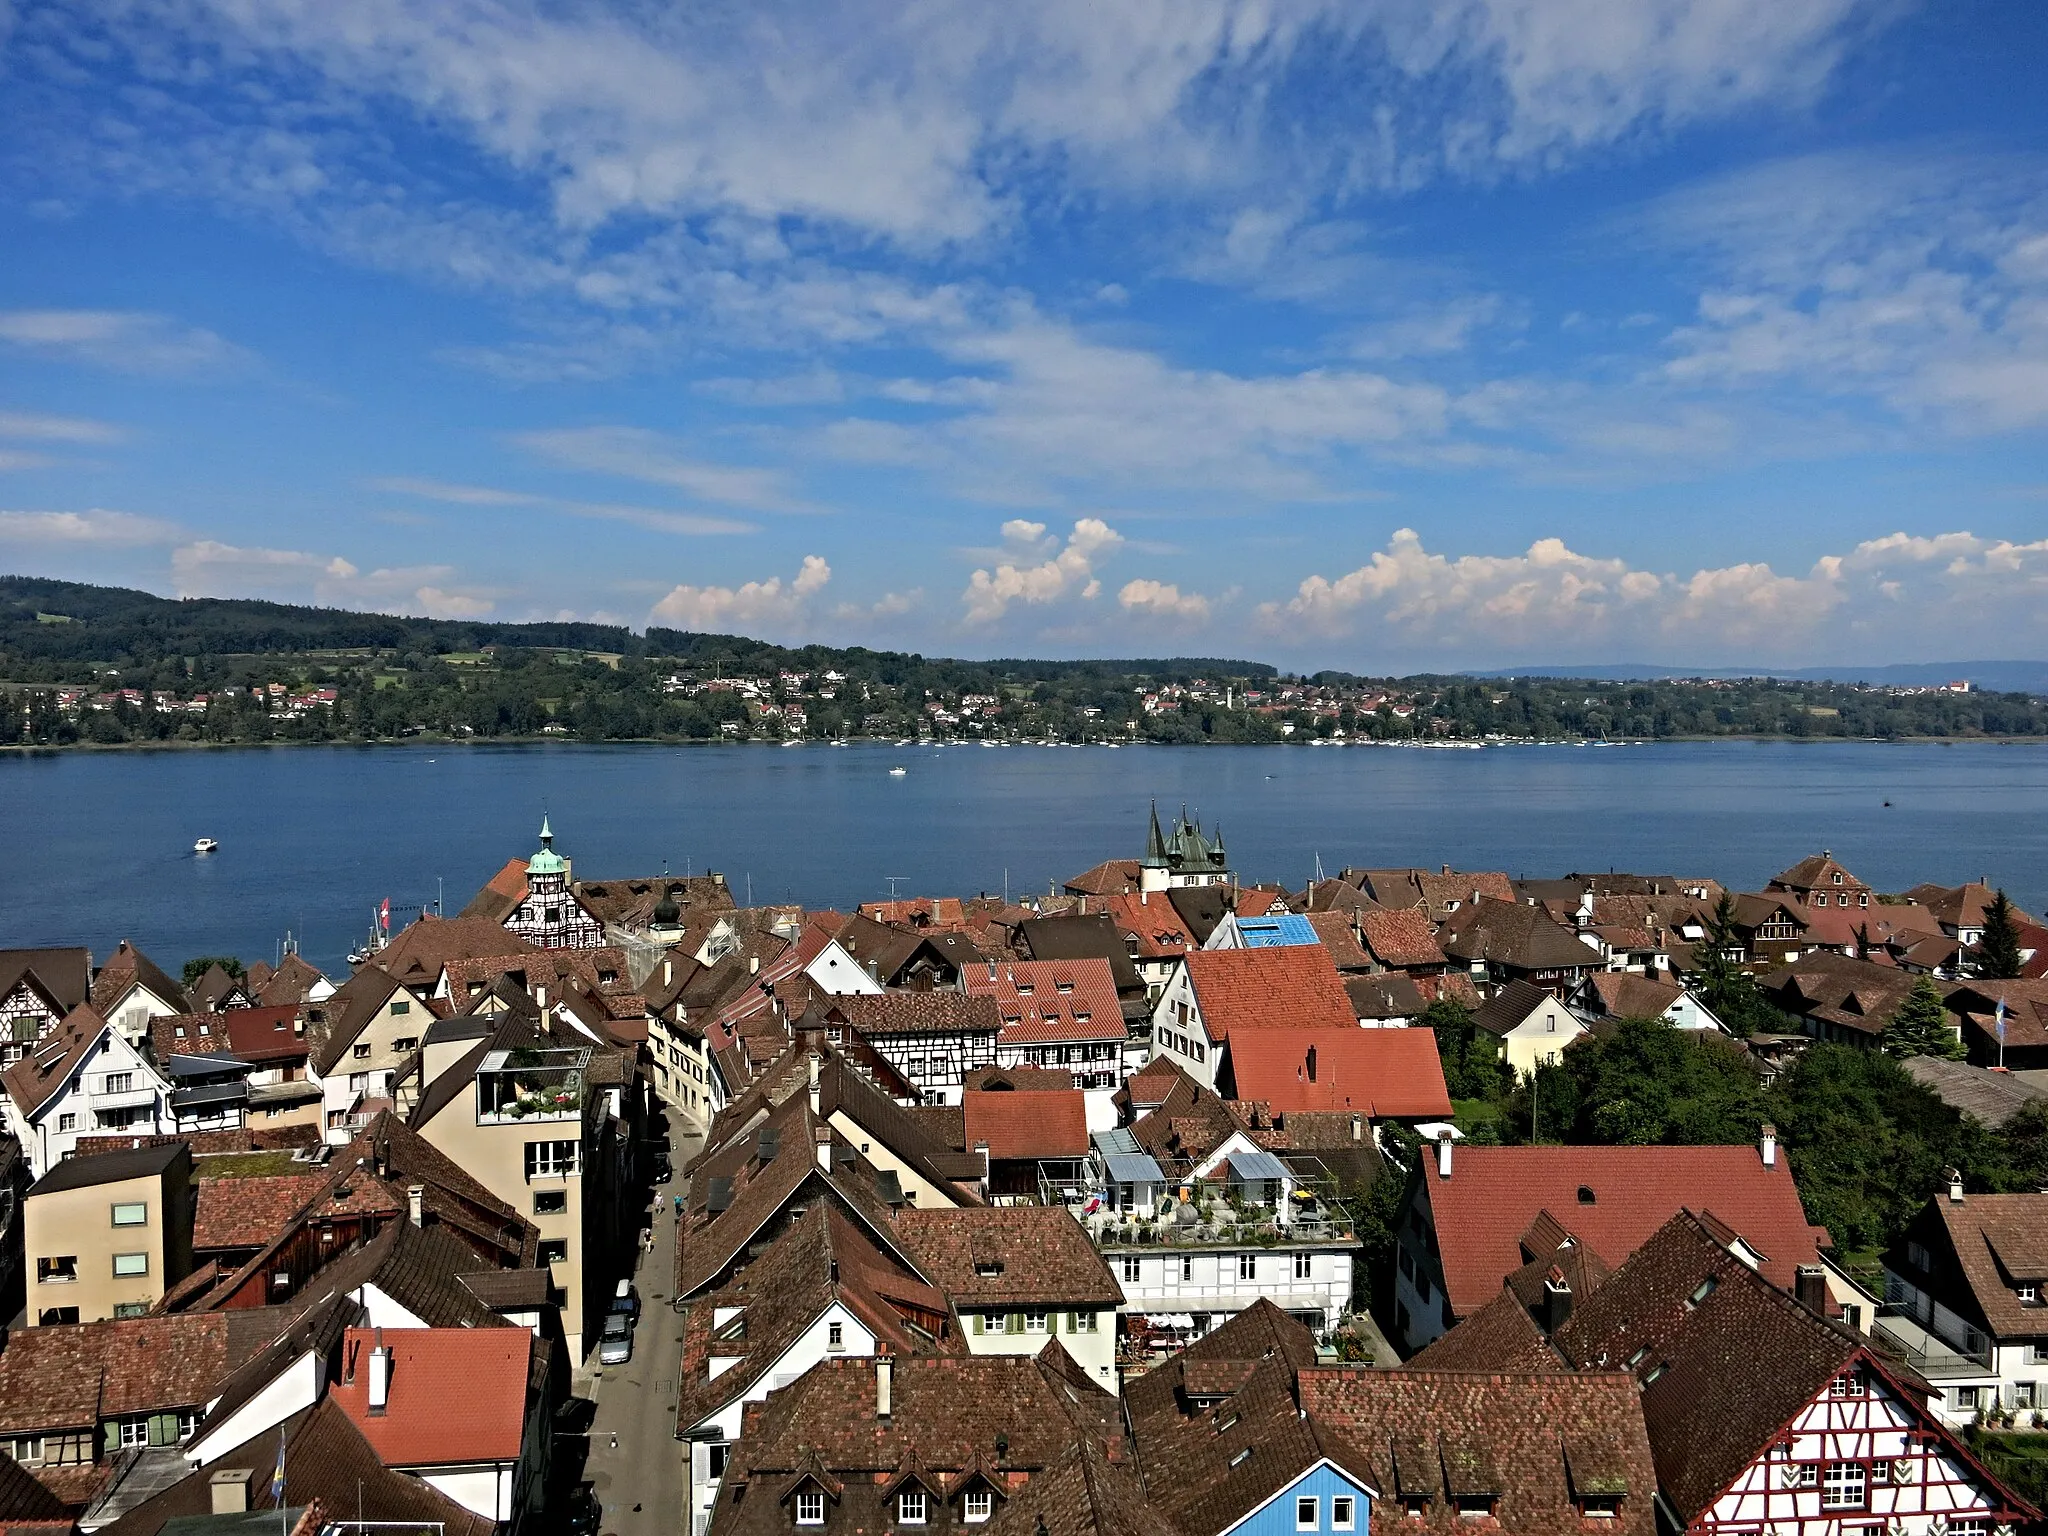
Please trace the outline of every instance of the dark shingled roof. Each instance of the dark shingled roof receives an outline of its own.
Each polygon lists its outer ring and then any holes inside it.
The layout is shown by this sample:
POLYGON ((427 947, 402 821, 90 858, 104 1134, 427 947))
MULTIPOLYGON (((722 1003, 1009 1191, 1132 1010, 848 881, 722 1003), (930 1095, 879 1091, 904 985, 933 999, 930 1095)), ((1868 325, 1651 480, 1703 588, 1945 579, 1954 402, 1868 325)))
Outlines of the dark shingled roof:
POLYGON ((940 1287, 963 1314, 984 1305, 1115 1306, 1124 1300, 1122 1289, 1074 1216, 1062 1206, 1002 1206, 940 1210, 907 1208, 897 1213, 895 1226, 923 1274, 940 1287))
POLYGON ((1452 960, 1491 962, 1525 970, 1565 967, 1593 967, 1600 963, 1598 952, 1551 919, 1541 908, 1514 901, 1483 898, 1460 907, 1447 918, 1437 936, 1442 952, 1452 960))
POLYGON ((896 991, 875 995, 845 995, 832 998, 829 1009, 865 1036, 970 1033, 996 1034, 1002 1026, 997 1000, 992 997, 971 997, 954 991, 928 991, 896 991))
POLYGON ((59 1018, 85 1001, 89 991, 89 952, 83 946, 63 947, 0 949, 0 1002, 10 997, 25 979, 32 977, 34 985, 54 1007, 59 1018))
POLYGON ((181 1141, 166 1144, 92 1155, 70 1157, 59 1163, 28 1189, 29 1197, 145 1177, 159 1177, 182 1158, 189 1161, 189 1148, 181 1141))

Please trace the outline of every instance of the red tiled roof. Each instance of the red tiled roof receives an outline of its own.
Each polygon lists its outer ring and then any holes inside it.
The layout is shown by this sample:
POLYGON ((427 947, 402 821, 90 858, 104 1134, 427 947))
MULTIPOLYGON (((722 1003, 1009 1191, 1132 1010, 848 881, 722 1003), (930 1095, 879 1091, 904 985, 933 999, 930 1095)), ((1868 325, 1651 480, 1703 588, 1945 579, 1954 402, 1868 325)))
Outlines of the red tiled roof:
POLYGON ((1203 1023, 1211 1042, 1226 1039, 1235 1031, 1265 1028, 1356 1028, 1356 1017, 1330 954, 1321 946, 1296 945, 1267 948, 1187 952, 1184 962, 1200 1006, 1203 1023))
POLYGON ((986 1142, 991 1160, 1060 1159, 1086 1157, 1089 1147, 1084 1093, 1070 1088, 1066 1093, 1004 1090, 964 1090, 965 1139, 969 1148, 986 1142))
POLYGON ((1162 893, 1122 892, 1101 897, 1101 905, 1119 931, 1137 941, 1136 959, 1158 959, 1180 954, 1189 946, 1189 937, 1185 921, 1162 893))
POLYGON ((993 997, 1003 1022, 998 1043, 1009 1044, 1080 1040, 1122 1040, 1127 1036, 1110 961, 1098 958, 972 963, 961 970, 963 989, 969 997, 993 997))
POLYGON ((1790 1291, 1798 1265, 1818 1263, 1817 1241, 1825 1241, 1825 1230, 1808 1226, 1784 1149, 1767 1168, 1756 1146, 1460 1146, 1454 1150, 1452 1178, 1438 1178, 1432 1159, 1424 1178, 1451 1304, 1459 1316, 1469 1316, 1494 1298, 1506 1277, 1526 1263, 1520 1239, 1545 1212, 1615 1268, 1677 1212, 1687 1209, 1711 1213, 1761 1255, 1764 1277, 1790 1291))
POLYGON ((1446 958, 1431 931, 1426 917, 1418 908, 1360 910, 1359 920, 1366 946, 1381 963, 1394 968, 1447 964, 1446 958))
POLYGON ((1237 1099, 1266 1102, 1274 1112, 1358 1110, 1370 1116, 1410 1119, 1449 1118, 1453 1115, 1433 1031, 1426 1029, 1365 1029, 1354 1026, 1346 1029, 1270 1029, 1241 1032, 1230 1041, 1229 1062, 1237 1099))
POLYGON ((193 1222, 192 1244, 196 1251, 266 1247, 330 1182, 328 1174, 316 1173, 201 1179, 196 1182, 197 1197, 193 1222))
POLYGON ((526 1329, 396 1328, 386 1330, 353 1328, 344 1336, 341 1374, 329 1390, 387 1466, 406 1467, 517 1460, 523 1446, 533 1336, 526 1329), (374 1414, 369 1408, 370 1355, 379 1342, 393 1353, 386 1411, 374 1414))

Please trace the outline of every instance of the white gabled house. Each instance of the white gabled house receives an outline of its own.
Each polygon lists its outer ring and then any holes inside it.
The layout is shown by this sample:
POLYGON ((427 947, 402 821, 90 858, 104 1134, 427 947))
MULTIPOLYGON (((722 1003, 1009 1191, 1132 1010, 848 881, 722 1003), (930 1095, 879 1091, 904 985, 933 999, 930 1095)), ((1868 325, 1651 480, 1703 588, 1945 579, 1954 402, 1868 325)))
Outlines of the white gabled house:
POLYGON ((184 989, 124 938, 115 952, 100 969, 91 988, 90 1001, 96 1012, 137 1046, 149 1039, 153 1019, 194 1012, 184 989))
POLYGON ((4 1108, 8 1129, 19 1142, 34 1177, 39 1178, 74 1151, 80 1136, 165 1134, 175 1130, 170 1086, 140 1049, 89 1005, 81 1005, 29 1055, 0 1074, 6 1089, 4 1108))

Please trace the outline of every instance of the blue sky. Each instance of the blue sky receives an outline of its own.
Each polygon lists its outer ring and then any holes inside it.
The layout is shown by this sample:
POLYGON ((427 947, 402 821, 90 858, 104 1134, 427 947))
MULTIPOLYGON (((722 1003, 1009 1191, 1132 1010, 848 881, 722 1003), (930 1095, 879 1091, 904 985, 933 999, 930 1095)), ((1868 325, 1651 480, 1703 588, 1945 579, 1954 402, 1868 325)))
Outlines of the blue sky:
POLYGON ((0 568, 198 595, 249 595, 448 616, 583 617, 971 655, 1213 654, 1370 671, 1554 661, 1805 664, 2048 656, 2048 8, 2022 0, 1174 0, 565 6, 522 0, 0 0, 0 568))

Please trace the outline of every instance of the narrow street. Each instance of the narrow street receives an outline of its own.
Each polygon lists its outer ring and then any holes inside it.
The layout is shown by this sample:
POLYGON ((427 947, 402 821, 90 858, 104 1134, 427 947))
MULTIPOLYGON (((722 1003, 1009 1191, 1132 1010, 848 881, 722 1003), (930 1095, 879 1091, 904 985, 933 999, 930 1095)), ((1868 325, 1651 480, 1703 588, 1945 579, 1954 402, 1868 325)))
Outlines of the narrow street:
MULTIPOLYGON (((682 1318, 671 1307, 675 1252, 673 1197, 687 1189, 680 1172, 673 1183, 654 1188, 654 1247, 639 1258, 634 1280, 643 1303, 631 1361, 623 1366, 601 1367, 594 1353, 587 1367, 577 1373, 575 1392, 592 1397, 596 1405, 584 1474, 602 1507, 601 1531, 609 1536, 675 1536, 686 1529, 687 1474, 683 1446, 673 1438, 681 1353, 682 1318)), ((698 1149, 702 1141, 677 1134, 673 1161, 679 1170, 698 1149)))

